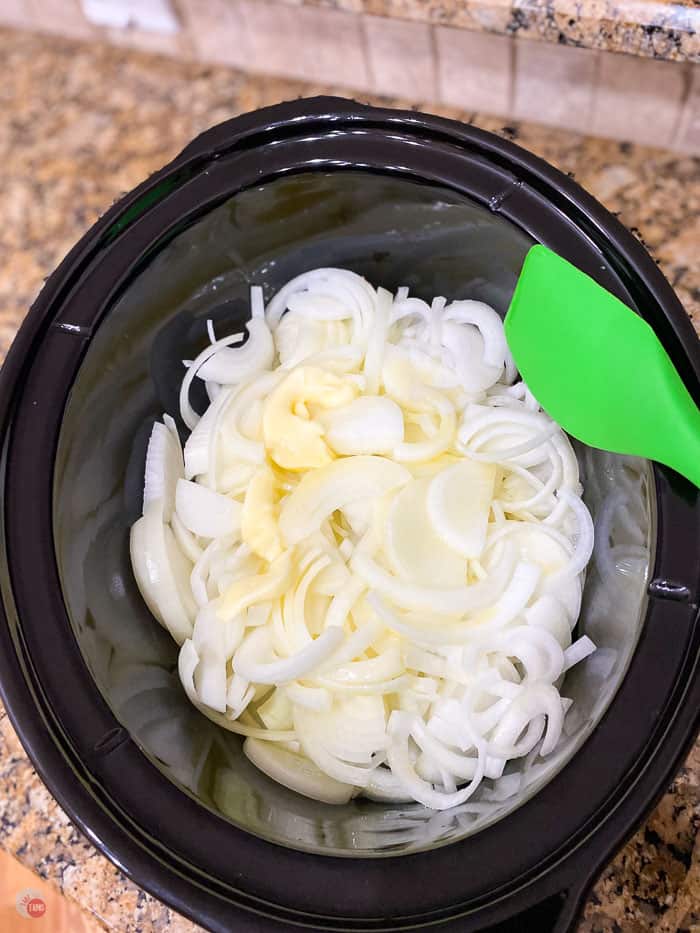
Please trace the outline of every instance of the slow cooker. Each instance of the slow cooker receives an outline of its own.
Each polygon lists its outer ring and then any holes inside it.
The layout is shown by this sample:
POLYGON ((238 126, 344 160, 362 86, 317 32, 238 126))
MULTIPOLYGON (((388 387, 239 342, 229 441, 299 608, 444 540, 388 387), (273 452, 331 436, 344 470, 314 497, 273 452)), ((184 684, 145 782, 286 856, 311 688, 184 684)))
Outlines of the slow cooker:
MULTIPOLYGON (((206 319, 242 324, 250 284, 262 284, 267 296, 295 274, 321 265, 347 267, 386 287, 409 286, 412 294, 480 298, 505 314, 526 250, 541 241, 594 278, 651 322, 693 395, 700 402, 700 356, 697 338, 674 293, 641 244, 572 180, 510 142, 476 128, 420 113, 377 109, 333 97, 287 103, 230 120, 198 137, 174 161, 112 207, 76 246, 49 279, 16 338, 0 377, 0 429, 2 433, 0 684, 8 713, 41 778, 86 836, 138 884, 210 930, 447 931, 572 930, 594 876, 667 786, 699 728, 700 702, 698 606, 700 531, 699 491, 666 467, 640 463, 643 480, 635 503, 648 559, 644 573, 608 574, 590 566, 579 629, 600 647, 565 682, 576 711, 553 758, 532 767, 516 796, 477 808, 433 813, 421 807, 356 801, 338 808, 307 800, 270 781, 247 762, 236 737, 214 726, 187 703, 176 674, 176 647, 149 614, 136 589, 128 557, 128 529, 140 513, 145 449, 153 419, 176 409, 183 360, 206 342, 206 319)), ((587 502, 597 521, 626 464, 622 457, 578 448, 587 502)))

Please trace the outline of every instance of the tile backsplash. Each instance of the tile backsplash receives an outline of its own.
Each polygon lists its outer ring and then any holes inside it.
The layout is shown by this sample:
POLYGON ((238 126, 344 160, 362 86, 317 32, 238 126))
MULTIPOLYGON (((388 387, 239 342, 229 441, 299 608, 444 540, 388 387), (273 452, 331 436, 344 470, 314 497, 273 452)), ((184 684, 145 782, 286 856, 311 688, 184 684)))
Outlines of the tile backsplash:
POLYGON ((682 112, 678 133, 676 139, 676 147, 684 151, 700 153, 700 68, 695 68, 690 76, 690 86, 686 104, 682 112))
POLYGON ((398 88, 402 88, 402 97, 418 100, 437 100, 437 59, 433 49, 434 35, 432 27, 423 23, 415 23, 384 17, 366 15, 362 19, 369 77, 372 88, 377 94, 395 95, 398 88))
MULTIPOLYGON (((571 48, 528 40, 514 41, 515 59, 514 90, 512 105, 514 118, 555 125, 574 130, 591 127, 601 57, 587 49, 571 48)), ((618 61, 621 56, 607 53, 618 61)))
POLYGON ((438 101, 462 109, 480 111, 508 117, 511 111, 513 75, 512 70, 512 40, 503 36, 474 32, 459 28, 434 26, 438 81, 438 101))
POLYGON ((449 26, 393 18, 362 12, 373 7, 344 0, 343 4, 307 5, 295 0, 137 0, 42 0, 0 0, 0 25, 43 30, 89 40, 101 39, 146 50, 349 89, 452 106, 504 117, 551 124, 576 131, 700 153, 700 64, 661 61, 449 26), (107 21, 128 23, 122 28, 104 25, 107 21))
POLYGON ((241 0, 238 4, 250 48, 252 62, 256 71, 276 73, 305 81, 364 89, 370 85, 369 74, 363 39, 362 20, 355 14, 330 9, 262 2, 258 0, 241 0))
POLYGON ((251 57, 247 34, 239 4, 223 0, 190 0, 180 6, 184 33, 191 43, 191 54, 201 61, 244 69, 250 65, 251 57))
POLYGON ((606 56, 601 57, 592 123, 592 131, 600 135, 629 137, 632 132, 636 141, 650 145, 664 145, 666 140, 675 141, 681 117, 682 103, 687 95, 686 83, 689 76, 682 68, 677 68, 673 62, 640 59, 633 56, 606 56))

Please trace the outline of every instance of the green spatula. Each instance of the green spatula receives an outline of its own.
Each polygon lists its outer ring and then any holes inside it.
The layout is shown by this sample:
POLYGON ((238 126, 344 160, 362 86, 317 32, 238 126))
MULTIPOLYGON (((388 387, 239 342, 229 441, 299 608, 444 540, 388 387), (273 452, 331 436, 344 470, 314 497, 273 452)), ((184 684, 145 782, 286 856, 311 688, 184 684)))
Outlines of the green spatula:
POLYGON ((526 384, 545 411, 570 434, 588 445, 620 453, 644 457, 668 465, 700 487, 700 413, 658 338, 644 320, 596 282, 542 245, 536 245, 528 251, 505 321, 505 334, 516 364, 526 384))

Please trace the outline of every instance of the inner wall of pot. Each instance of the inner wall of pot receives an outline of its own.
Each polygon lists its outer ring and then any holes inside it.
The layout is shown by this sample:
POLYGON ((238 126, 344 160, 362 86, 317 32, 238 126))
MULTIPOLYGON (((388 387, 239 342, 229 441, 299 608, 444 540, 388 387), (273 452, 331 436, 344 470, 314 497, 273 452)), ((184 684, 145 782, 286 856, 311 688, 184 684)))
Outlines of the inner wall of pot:
MULTIPOLYGON (((147 611, 130 570, 128 534, 141 509, 145 452, 153 421, 167 411, 176 417, 183 359, 192 358, 207 344, 206 321, 211 318, 220 336, 240 328, 249 315, 249 285, 262 284, 267 299, 292 276, 318 266, 344 266, 391 290, 406 285, 418 297, 476 298, 487 302, 505 315, 530 238, 515 225, 466 198, 444 189, 364 171, 301 174, 239 193, 172 240, 140 271, 94 335, 70 396, 61 433, 55 473, 54 520, 55 543, 64 596, 74 633, 94 681, 119 721, 169 780, 239 827, 280 844, 326 854, 363 856, 408 853, 464 838, 512 811, 552 778, 578 750, 611 701, 627 669, 643 623, 646 574, 655 537, 649 465, 582 447, 577 450, 587 502, 596 522, 596 557, 588 571, 578 632, 590 635, 599 650, 567 675, 561 694, 574 699, 559 748, 547 758, 509 764, 507 771, 523 776, 506 783, 509 795, 486 780, 472 802, 439 814, 417 805, 378 804, 359 799, 339 808, 310 801, 274 783, 247 762, 238 737, 213 725, 188 703, 177 677, 177 647, 147 611)), ((202 409, 207 401, 194 393, 193 400, 202 409)))

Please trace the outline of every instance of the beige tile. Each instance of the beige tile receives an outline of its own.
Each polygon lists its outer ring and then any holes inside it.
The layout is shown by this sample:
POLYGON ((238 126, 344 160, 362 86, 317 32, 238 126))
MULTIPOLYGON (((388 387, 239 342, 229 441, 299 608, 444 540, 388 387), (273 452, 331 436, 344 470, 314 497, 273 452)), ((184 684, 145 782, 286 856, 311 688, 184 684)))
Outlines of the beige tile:
POLYGON ((188 37, 182 32, 174 34, 165 34, 129 27, 125 28, 110 28, 98 30, 98 34, 112 44, 129 47, 145 51, 169 55, 190 57, 190 46, 188 37))
POLYGON ((680 64, 613 53, 600 52, 599 73, 595 94, 591 130, 594 134, 661 147, 668 146, 672 143, 679 120, 685 81, 684 66, 680 64))
POLYGON ((178 5, 184 24, 185 31, 189 37, 196 57, 206 63, 218 63, 251 70, 251 51, 237 0, 179 0, 178 5))
POLYGON ((687 97, 683 106, 683 110, 676 138, 674 142, 674 148, 700 155, 700 66, 696 65, 691 68, 688 76, 689 84, 689 89, 687 97))
POLYGON ((33 27, 34 21, 33 13, 28 0, 0 0, 0 26, 29 27, 33 27))
POLYGON ((593 98, 596 74, 596 51, 569 47, 537 41, 519 39, 514 42, 515 54, 515 70, 513 116, 520 119, 570 128, 582 132, 588 131, 592 114, 593 98))
MULTIPOLYGON (((87 20, 82 11, 79 0, 26 0, 32 9, 35 27, 42 31, 77 38, 87 39, 95 35, 94 27, 87 20)), ((4 4, 5 0, 0 0, 0 7, 4 4)))
POLYGON ((418 100, 435 100, 437 91, 436 67, 431 28, 428 24, 366 15, 363 20, 367 46, 368 63, 373 90, 379 94, 395 95, 418 100))
POLYGON ((250 43, 252 64, 256 71, 281 74, 289 77, 361 90, 370 89, 360 17, 356 14, 330 9, 265 2, 261 0, 241 0, 240 7, 250 43))
POLYGON ((462 29, 438 26, 435 31, 438 79, 438 97, 441 102, 468 110, 476 110, 505 116, 510 112, 511 83, 512 71, 510 38, 474 32, 462 29))
MULTIPOLYGON (((293 5, 297 6, 304 5, 310 5, 344 10, 354 12, 361 12, 366 9, 369 0, 277 0, 277 2, 282 2, 288 5, 293 5)), ((384 0, 380 0, 383 4, 384 0)))

